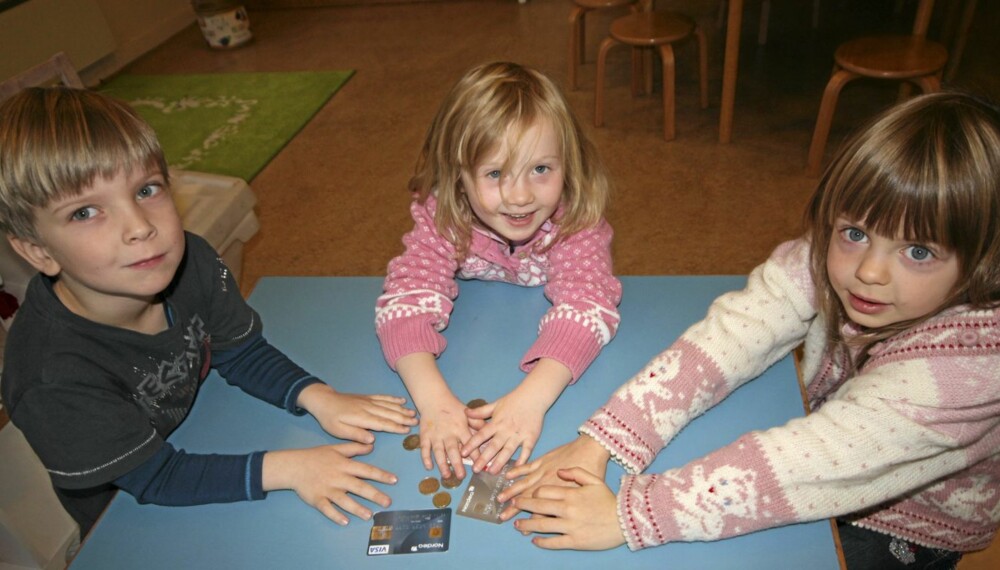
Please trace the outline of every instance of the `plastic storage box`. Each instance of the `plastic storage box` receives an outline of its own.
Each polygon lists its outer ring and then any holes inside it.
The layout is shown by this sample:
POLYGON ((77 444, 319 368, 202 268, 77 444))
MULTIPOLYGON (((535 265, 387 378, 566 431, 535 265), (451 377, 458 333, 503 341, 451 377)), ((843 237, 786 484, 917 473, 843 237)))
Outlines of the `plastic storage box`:
MULTIPOLYGON (((238 282, 241 276, 243 253, 243 245, 259 231, 259 223, 253 209, 256 199, 251 189, 246 182, 238 178, 212 174, 171 169, 170 175, 172 191, 185 229, 204 237, 219 253, 238 282)), ((22 302, 28 280, 35 274, 34 269, 12 251, 6 239, 0 239, 0 275, 4 289, 22 302)))

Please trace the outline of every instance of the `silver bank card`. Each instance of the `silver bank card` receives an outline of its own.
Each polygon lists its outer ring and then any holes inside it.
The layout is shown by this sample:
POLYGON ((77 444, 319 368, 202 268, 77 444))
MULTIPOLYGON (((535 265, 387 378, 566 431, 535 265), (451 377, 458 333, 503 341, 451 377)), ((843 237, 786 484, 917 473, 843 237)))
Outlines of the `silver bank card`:
POLYGON ((514 480, 507 480, 504 476, 508 470, 515 465, 515 460, 510 460, 497 475, 490 474, 485 471, 473 474, 456 510, 457 514, 490 522, 501 524, 500 515, 510 502, 500 503, 496 500, 498 494, 513 484, 514 480))

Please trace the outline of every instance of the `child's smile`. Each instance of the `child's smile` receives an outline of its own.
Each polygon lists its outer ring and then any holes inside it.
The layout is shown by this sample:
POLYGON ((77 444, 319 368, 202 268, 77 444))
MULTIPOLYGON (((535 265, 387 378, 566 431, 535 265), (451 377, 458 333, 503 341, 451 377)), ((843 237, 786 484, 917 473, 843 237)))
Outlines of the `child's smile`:
POLYGON ((555 212, 560 204, 564 182, 560 145, 554 129, 549 121, 539 121, 520 134, 520 148, 510 149, 507 141, 471 171, 462 175, 462 183, 471 208, 479 222, 513 244, 527 242, 555 212))

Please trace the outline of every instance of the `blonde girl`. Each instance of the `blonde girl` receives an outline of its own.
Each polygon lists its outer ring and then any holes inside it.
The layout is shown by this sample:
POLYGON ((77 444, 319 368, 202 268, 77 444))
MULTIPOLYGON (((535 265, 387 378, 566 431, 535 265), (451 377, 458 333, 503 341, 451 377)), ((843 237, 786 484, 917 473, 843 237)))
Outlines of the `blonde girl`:
POLYGON ((603 217, 611 188, 605 169, 558 88, 543 74, 518 64, 499 62, 480 65, 469 70, 450 91, 431 124, 411 181, 413 229, 403 237, 405 252, 389 263, 383 293, 376 305, 376 330, 387 362, 399 373, 420 413, 421 459, 428 470, 436 463, 442 475, 464 475, 463 458, 474 458, 473 470, 498 472, 520 447, 519 464, 526 461, 541 432, 544 415, 568 384, 574 383, 618 330, 621 283, 612 275, 611 246, 612 230, 603 217), (469 409, 449 388, 434 360, 447 346, 441 331, 447 326, 458 289, 455 278, 501 281, 524 286, 542 286, 554 306, 541 318, 537 339, 519 363, 526 376, 507 395, 476 409, 469 409))
POLYGON ((521 531, 553 534, 533 541, 543 548, 603 549, 623 544, 638 549, 676 541, 715 540, 791 523, 837 517, 848 568, 948 568, 965 552, 989 546, 1000 522, 1000 194, 1000 109, 967 93, 926 95, 889 110, 845 145, 826 172, 806 211, 807 235, 782 245, 750 275, 746 289, 719 297, 705 317, 624 386, 580 428, 580 438, 508 474, 523 477, 500 500, 519 495, 505 519, 521 508, 537 516, 514 523, 521 531), (770 430, 752 433, 687 465, 661 474, 640 474, 683 425, 804 342, 803 373, 812 413, 770 430), (616 495, 603 482, 609 457, 627 469, 616 495))

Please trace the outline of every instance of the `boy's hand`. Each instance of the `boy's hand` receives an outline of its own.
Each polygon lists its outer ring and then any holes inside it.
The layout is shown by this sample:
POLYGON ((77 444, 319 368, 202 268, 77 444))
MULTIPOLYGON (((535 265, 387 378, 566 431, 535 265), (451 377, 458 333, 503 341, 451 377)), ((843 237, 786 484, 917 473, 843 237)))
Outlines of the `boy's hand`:
POLYGON ((479 449, 479 456, 473 464, 473 472, 479 472, 485 469, 492 474, 499 473, 520 446, 521 452, 516 465, 523 465, 531 454, 540 435, 545 415, 550 403, 542 401, 523 390, 516 389, 494 402, 475 409, 464 409, 471 425, 479 425, 483 426, 465 444, 462 449, 462 456, 468 456, 475 450, 479 449))
MULTIPOLYGON (((581 435, 576 440, 555 449, 528 464, 512 468, 505 476, 509 479, 520 478, 508 488, 500 493, 497 498, 499 502, 503 503, 513 498, 534 496, 542 486, 571 486, 572 484, 558 475, 558 471, 575 467, 580 467, 604 480, 611 453, 591 436, 581 435)), ((517 514, 520 501, 515 501, 501 513, 501 520, 505 522, 517 514)))
POLYGON ((391 505, 391 499, 364 479, 395 485, 397 478, 394 474, 349 458, 370 453, 373 446, 356 443, 347 443, 303 449, 267 452, 264 456, 263 471, 263 490, 293 489, 305 503, 312 506, 338 525, 348 525, 349 519, 336 506, 365 520, 372 516, 371 510, 357 502, 349 493, 366 499, 386 508, 391 505))
POLYGON ((523 533, 536 533, 556 535, 545 537, 533 537, 532 543, 546 549, 605 550, 620 546, 625 540, 617 519, 617 498, 604 482, 604 478, 577 467, 558 471, 559 478, 567 483, 574 484, 573 488, 558 486, 544 486, 538 489, 534 496, 515 499, 517 508, 530 512, 537 516, 515 521, 514 526, 523 533))
POLYGON ((420 444, 421 456, 425 469, 433 469, 432 459, 436 462, 442 477, 449 477, 453 469, 457 476, 464 478, 465 474, 461 451, 463 443, 469 440, 472 435, 465 413, 466 406, 449 393, 447 397, 442 398, 427 410, 421 410, 420 421, 420 444))
POLYGON ((325 431, 336 437, 368 444, 373 443, 375 439, 373 434, 367 430, 373 430, 400 434, 409 432, 411 426, 417 425, 416 414, 413 410, 404 407, 405 398, 383 395, 364 395, 340 393, 326 384, 318 383, 304 388, 298 398, 298 405, 315 417, 325 431))

